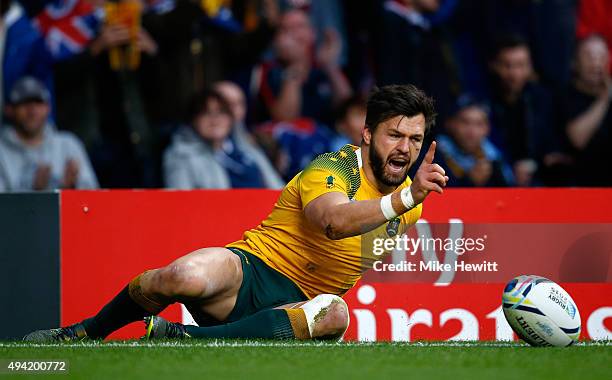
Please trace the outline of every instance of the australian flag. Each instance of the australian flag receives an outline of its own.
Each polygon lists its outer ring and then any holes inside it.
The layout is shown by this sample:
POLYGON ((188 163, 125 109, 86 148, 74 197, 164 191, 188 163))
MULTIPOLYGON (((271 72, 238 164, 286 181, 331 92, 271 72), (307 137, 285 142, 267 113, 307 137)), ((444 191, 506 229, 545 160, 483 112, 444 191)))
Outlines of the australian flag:
POLYGON ((103 18, 103 10, 97 10, 88 2, 84 0, 51 0, 44 8, 34 19, 34 23, 44 37, 48 48, 53 58, 57 61, 69 58, 84 51, 87 45, 96 35, 103 18))

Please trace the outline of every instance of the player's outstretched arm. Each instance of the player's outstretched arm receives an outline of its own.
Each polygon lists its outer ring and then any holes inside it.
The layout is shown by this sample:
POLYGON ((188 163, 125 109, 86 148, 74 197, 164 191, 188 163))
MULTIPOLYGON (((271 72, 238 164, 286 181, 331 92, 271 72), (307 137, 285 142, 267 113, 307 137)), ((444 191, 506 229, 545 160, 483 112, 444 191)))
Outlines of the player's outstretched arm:
MULTIPOLYGON (((304 211, 308 221, 325 233, 327 237, 335 240, 360 235, 376 228, 389 220, 389 211, 386 216, 381 205, 383 198, 350 202, 346 194, 338 192, 331 192, 319 196, 308 204, 304 211)), ((444 170, 440 165, 433 163, 436 143, 433 142, 416 174, 410 187, 400 191, 396 191, 391 194, 391 205, 395 215, 401 215, 424 201, 428 194, 433 191, 442 194, 448 180, 444 170)))

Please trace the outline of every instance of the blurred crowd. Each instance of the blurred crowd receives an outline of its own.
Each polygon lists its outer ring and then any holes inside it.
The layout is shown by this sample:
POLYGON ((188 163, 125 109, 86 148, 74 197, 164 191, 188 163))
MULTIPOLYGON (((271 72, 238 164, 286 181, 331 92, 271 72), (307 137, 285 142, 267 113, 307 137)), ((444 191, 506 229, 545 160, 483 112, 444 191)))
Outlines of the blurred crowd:
POLYGON ((608 170, 606 148, 612 146, 612 87, 610 57, 612 42, 612 1, 604 0, 41 0, 0 0, 0 110, 0 192, 69 188, 280 188, 319 154, 361 141, 368 92, 377 85, 413 83, 436 100, 437 120, 429 140, 439 141, 436 159, 449 172, 450 186, 612 186, 612 171, 608 170))

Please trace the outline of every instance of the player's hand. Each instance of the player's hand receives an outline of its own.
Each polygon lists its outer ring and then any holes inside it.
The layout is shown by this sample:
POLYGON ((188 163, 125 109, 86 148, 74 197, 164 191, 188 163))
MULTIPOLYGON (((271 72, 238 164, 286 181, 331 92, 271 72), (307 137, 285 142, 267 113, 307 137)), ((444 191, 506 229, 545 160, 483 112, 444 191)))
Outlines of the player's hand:
POLYGON ((443 193, 443 188, 446 187, 449 177, 445 175, 445 171, 440 165, 433 163, 436 147, 436 143, 434 140, 428 150, 424 158, 424 159, 416 173, 413 181, 410 187, 412 196, 415 204, 421 204, 427 196, 431 191, 441 194, 443 193))

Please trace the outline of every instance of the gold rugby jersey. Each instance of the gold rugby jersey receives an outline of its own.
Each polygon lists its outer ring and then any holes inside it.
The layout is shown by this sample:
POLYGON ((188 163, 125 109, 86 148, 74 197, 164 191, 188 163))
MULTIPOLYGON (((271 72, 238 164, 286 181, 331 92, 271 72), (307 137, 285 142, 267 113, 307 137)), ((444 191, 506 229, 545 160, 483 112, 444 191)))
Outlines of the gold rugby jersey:
MULTIPOLYGON (((283 190, 271 213, 260 225, 244 234, 243 239, 232 243, 226 246, 245 250, 260 258, 268 265, 290 279, 310 298, 323 293, 342 295, 354 285, 366 270, 370 269, 375 261, 382 258, 374 254, 372 242, 376 238, 389 238, 402 233, 419 219, 422 211, 422 204, 392 221, 386 223, 363 235, 336 240, 330 239, 306 220, 303 210, 311 201, 328 192, 340 192, 346 194, 350 200, 355 201, 379 198, 383 196, 367 179, 361 164, 360 150, 356 146, 346 145, 338 151, 320 155, 290 181, 283 190)), ((404 188, 412 183, 408 177, 399 188, 404 188)))

